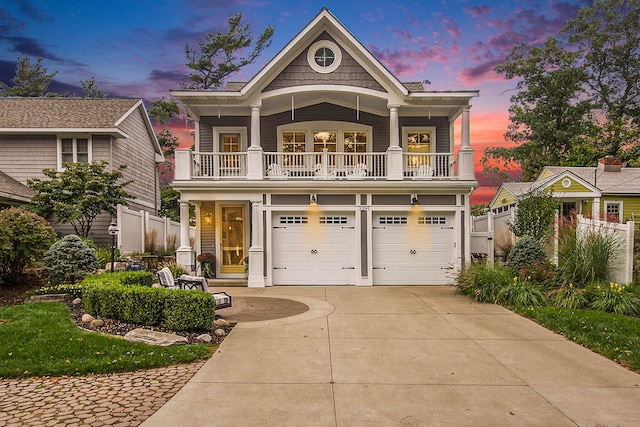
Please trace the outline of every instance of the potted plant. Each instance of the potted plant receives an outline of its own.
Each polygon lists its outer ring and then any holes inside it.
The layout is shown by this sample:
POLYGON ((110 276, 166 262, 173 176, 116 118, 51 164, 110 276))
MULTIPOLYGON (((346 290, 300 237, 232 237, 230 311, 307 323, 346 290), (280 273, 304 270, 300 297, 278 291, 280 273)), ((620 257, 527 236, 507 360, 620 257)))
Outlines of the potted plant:
POLYGON ((201 274, 206 278, 215 278, 215 263, 216 259, 214 254, 210 253, 202 253, 197 256, 197 260, 200 264, 201 274))

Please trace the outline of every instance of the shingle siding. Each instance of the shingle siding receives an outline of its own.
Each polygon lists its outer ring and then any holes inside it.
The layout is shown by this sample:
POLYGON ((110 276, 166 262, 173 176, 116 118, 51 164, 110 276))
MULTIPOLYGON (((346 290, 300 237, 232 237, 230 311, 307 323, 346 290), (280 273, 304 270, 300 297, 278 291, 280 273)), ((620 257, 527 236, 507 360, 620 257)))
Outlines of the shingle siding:
POLYGON ((123 172, 123 179, 133 181, 125 189, 138 198, 130 202, 133 208, 139 207, 147 210, 156 211, 159 207, 158 181, 154 144, 148 133, 141 111, 138 109, 128 116, 119 127, 130 137, 126 139, 115 139, 112 150, 112 164, 114 168, 125 163, 127 167, 123 172), (147 206, 150 203, 153 207, 147 206), (142 202, 147 204, 138 204, 142 202))
POLYGON ((57 169, 57 139, 56 135, 20 135, 6 134, 0 136, 0 170, 13 178, 22 184, 26 184, 27 179, 34 178, 45 178, 41 171, 46 168, 57 169))
MULTIPOLYGON (((318 73, 311 68, 307 60, 307 48, 302 53, 295 58, 283 71, 266 86, 263 92, 304 85, 325 84, 351 86, 360 87, 385 92, 384 88, 348 53, 341 48, 342 60, 339 66, 335 71, 326 74, 318 73)), ((325 31, 312 44, 320 40, 329 40, 335 42, 325 31)))

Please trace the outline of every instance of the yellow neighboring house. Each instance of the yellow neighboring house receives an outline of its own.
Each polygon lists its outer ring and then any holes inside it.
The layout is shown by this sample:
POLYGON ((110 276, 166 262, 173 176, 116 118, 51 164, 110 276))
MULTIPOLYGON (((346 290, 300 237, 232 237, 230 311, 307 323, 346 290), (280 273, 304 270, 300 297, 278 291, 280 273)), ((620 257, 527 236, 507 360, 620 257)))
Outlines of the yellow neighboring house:
POLYGON ((513 182, 503 183, 489 204, 492 212, 498 213, 510 210, 515 206, 519 197, 535 189, 540 189, 552 191, 555 197, 560 201, 562 214, 566 216, 574 209, 576 213, 592 218, 619 222, 634 221, 640 218, 640 168, 634 168, 624 167, 620 160, 611 156, 599 160, 597 167, 580 167, 546 166, 542 171, 536 181, 530 182, 513 182))

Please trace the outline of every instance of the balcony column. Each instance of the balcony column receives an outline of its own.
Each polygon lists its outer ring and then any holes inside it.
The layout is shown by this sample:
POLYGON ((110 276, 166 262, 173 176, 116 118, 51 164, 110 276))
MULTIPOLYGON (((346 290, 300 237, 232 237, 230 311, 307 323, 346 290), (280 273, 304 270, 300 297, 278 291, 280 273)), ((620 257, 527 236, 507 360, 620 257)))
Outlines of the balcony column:
POLYGON ((257 105, 251 105, 250 146, 247 150, 247 180, 259 180, 263 179, 263 152, 260 139, 260 116, 261 104, 257 105))
POLYGON ((251 200, 251 241, 248 253, 249 259, 248 281, 246 286, 250 287, 265 287, 264 272, 264 260, 263 237, 264 236, 262 199, 251 200))
POLYGON ((395 105, 388 105, 390 122, 389 147, 387 151, 387 180, 403 180, 403 153, 402 148, 400 145, 399 126, 398 111, 399 106, 395 105))
POLYGON ((185 267, 188 271, 192 270, 195 264, 195 259, 194 252, 190 244, 190 235, 189 212, 189 203, 187 202, 180 201, 180 245, 176 252, 176 263, 185 267))
POLYGON ((459 179, 471 180, 475 180, 474 161, 474 151, 470 146, 470 125, 469 114, 470 106, 467 105, 462 107, 461 138, 461 145, 458 154, 458 175, 459 179))

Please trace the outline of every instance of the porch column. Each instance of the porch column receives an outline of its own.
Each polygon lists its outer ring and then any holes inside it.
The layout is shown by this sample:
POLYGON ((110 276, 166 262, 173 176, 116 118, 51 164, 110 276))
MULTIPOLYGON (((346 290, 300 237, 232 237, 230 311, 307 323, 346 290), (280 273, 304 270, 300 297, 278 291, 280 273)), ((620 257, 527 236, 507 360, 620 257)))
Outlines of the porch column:
POLYGON ((399 129, 398 110, 399 106, 395 105, 389 105, 389 117, 390 121, 389 126, 390 131, 389 136, 389 147, 387 150, 387 180, 403 180, 403 152, 400 143, 399 129))
POLYGON ((251 245, 249 249, 249 256, 248 287, 265 287, 264 272, 264 260, 263 237, 264 236, 262 199, 251 200, 251 245))
POLYGON ((600 205, 601 199, 598 197, 594 197, 592 205, 592 219, 596 220, 600 220, 600 205))
POLYGON ((474 161, 474 151, 470 146, 470 137, 469 114, 470 106, 467 105, 462 107, 461 139, 461 145, 458 154, 458 176, 460 179, 471 180, 475 180, 474 161))
POLYGON ((189 203, 181 201, 180 204, 180 245, 176 252, 176 263, 183 266, 190 272, 193 266, 194 266, 195 260, 194 252, 190 245, 189 207, 189 203))
POLYGON ((250 146, 247 151, 247 179, 254 180, 258 180, 263 179, 263 152, 260 139, 260 113, 261 105, 251 105, 250 146))

